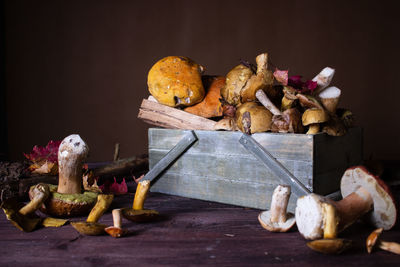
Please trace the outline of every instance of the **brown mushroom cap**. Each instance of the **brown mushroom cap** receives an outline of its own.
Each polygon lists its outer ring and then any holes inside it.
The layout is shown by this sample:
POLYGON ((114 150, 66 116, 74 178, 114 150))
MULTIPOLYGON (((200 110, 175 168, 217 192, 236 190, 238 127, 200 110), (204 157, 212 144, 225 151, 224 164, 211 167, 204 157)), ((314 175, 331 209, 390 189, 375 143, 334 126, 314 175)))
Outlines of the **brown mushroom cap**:
POLYGON ((341 193, 344 198, 355 191, 359 188, 362 187, 369 192, 373 200, 373 210, 367 214, 369 220, 371 224, 378 228, 382 228, 385 230, 389 230, 395 225, 397 213, 395 202, 393 197, 387 185, 380 179, 372 174, 363 166, 356 166, 346 170, 341 180, 341 193))
POLYGON ((242 132, 246 132, 245 126, 243 123, 243 116, 245 112, 248 112, 250 117, 250 129, 251 133, 270 131, 272 118, 272 113, 263 106, 258 104, 254 102, 246 102, 238 107, 236 111, 236 123, 238 127, 242 132))
POLYGON ((336 238, 338 239, 321 239, 308 242, 307 245, 310 248, 315 251, 326 254, 339 254, 346 250, 346 249, 350 248, 353 242, 350 240, 336 238))
POLYGON ((71 225, 80 233, 86 235, 101 235, 105 233, 105 228, 108 226, 106 225, 95 222, 71 222, 71 225))
POLYGON ((236 105, 240 104, 241 100, 241 91, 247 82, 253 74, 253 71, 248 67, 241 64, 233 68, 226 76, 226 83, 225 87, 221 88, 221 95, 228 103, 232 105, 236 105))
MULTIPOLYGON (((68 217, 84 215, 88 214, 95 204, 97 200, 97 193, 87 191, 81 194, 65 194, 57 193, 57 185, 49 185, 50 191, 50 195, 44 203, 40 209, 43 212, 50 215, 58 217, 68 217)), ((29 197, 32 199, 34 196, 31 186, 29 193, 29 197)))
POLYGON ((124 236, 127 232, 126 230, 118 227, 113 226, 109 226, 111 227, 108 227, 104 229, 107 233, 113 237, 118 238, 124 236))
POLYGON ((122 216, 128 220, 135 222, 148 222, 153 220, 157 218, 159 214, 160 213, 155 210, 149 210, 145 209, 141 210, 137 210, 130 208, 123 208, 122 210, 121 208, 122 216))
POLYGON ((258 219, 263 228, 273 232, 286 232, 291 228, 293 227, 296 222, 295 217, 293 213, 286 213, 286 221, 284 222, 271 222, 271 213, 269 209, 268 211, 264 211, 259 214, 258 219))
POLYGON ((158 102, 165 105, 174 107, 179 106, 190 106, 200 102, 204 97, 205 93, 201 78, 201 75, 203 71, 203 67, 187 57, 177 56, 169 56, 160 60, 153 65, 148 74, 148 84, 149 92, 156 98, 158 102))
POLYGON ((315 108, 311 108, 306 110, 305 110, 302 116, 302 122, 304 126, 306 126, 312 124, 321 123, 325 122, 329 120, 329 115, 322 109, 315 108))

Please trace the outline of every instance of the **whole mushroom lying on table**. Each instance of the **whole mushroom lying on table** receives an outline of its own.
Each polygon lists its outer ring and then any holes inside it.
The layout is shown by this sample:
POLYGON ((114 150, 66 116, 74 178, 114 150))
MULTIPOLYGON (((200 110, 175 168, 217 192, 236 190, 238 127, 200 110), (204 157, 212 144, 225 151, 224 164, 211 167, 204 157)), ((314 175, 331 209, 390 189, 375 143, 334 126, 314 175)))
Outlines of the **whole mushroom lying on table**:
POLYGON ((314 193, 298 198, 296 209, 296 223, 299 231, 306 239, 335 238, 339 232, 344 230, 365 215, 367 219, 373 226, 387 230, 391 229, 395 225, 397 213, 395 202, 388 187, 382 180, 368 172, 363 166, 358 166, 347 169, 341 180, 341 192, 343 199, 336 202, 314 193))

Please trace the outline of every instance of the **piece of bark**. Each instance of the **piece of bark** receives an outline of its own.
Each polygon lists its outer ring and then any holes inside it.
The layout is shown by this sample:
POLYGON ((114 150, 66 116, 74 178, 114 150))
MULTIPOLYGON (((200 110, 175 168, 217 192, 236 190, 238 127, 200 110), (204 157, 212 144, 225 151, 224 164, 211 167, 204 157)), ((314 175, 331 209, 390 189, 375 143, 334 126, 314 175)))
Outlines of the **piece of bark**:
POLYGON ((191 114, 187 112, 174 108, 163 105, 158 103, 143 99, 142 103, 139 110, 138 118, 139 118, 148 123, 157 126, 165 128, 177 129, 200 130, 213 130, 216 123, 215 121, 191 114))
POLYGON ((127 173, 132 169, 136 171, 143 170, 147 170, 148 168, 148 159, 147 155, 143 155, 141 156, 135 156, 128 158, 118 160, 111 163, 110 164, 99 167, 92 170, 93 174, 94 177, 101 176, 110 175, 114 176, 127 173))

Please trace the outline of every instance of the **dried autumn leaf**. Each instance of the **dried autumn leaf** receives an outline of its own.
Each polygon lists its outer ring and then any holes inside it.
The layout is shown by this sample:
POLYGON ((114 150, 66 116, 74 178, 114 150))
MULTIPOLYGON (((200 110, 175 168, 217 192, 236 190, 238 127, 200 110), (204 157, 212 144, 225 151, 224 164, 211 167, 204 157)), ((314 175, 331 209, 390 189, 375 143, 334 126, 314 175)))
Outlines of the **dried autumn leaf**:
POLYGON ((33 164, 28 168, 32 170, 32 166, 35 166, 32 171, 32 173, 39 174, 47 174, 56 175, 58 172, 58 165, 55 163, 47 161, 41 165, 33 164), (37 166, 39 167, 36 168, 36 165, 37 166))
POLYGON ((280 70, 276 68, 273 74, 273 75, 277 81, 281 83, 281 84, 285 86, 288 85, 288 70, 280 70))
POLYGON ((45 147, 43 147, 36 145, 33 148, 32 152, 29 154, 24 154, 25 157, 33 163, 29 167, 29 171, 40 174, 56 174, 58 170, 58 149, 60 145, 61 141, 55 141, 51 140, 45 147))

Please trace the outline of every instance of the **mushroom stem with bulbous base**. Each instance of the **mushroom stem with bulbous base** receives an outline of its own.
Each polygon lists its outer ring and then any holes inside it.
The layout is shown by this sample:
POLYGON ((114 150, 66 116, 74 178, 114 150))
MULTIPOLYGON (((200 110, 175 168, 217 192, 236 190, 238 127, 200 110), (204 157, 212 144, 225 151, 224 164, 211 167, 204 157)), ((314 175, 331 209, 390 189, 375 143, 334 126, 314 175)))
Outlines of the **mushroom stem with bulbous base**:
POLYGON ((273 232, 287 232, 295 223, 295 219, 293 214, 287 212, 287 207, 291 192, 290 186, 286 185, 278 185, 275 189, 273 193, 270 210, 260 213, 258 219, 263 228, 273 232))

